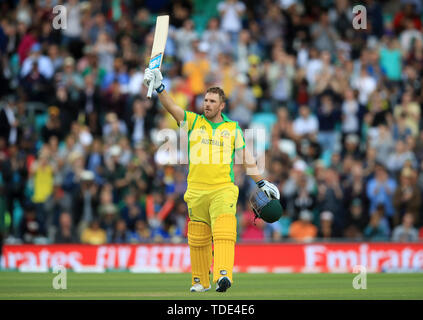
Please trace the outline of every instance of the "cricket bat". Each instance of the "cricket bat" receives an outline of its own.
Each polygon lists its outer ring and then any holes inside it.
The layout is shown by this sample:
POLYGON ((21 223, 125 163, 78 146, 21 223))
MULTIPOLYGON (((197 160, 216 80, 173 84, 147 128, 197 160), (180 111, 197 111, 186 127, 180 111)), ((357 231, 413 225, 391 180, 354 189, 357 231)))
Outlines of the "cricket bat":
MULTIPOLYGON (((169 15, 163 15, 157 17, 154 37, 151 56, 149 64, 149 69, 160 68, 161 66, 165 48, 166 43, 168 34, 169 20, 169 15)), ((148 90, 147 97, 151 99, 153 88, 153 81, 151 81, 149 85, 148 90)))

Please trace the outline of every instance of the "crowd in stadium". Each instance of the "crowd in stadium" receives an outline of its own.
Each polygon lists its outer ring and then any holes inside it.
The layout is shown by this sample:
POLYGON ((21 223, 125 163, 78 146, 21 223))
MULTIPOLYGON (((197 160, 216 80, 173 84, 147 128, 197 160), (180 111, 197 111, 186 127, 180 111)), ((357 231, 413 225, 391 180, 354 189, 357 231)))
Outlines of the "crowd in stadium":
POLYGON ((280 188, 283 211, 282 219, 272 225, 255 218, 247 197, 256 184, 235 164, 235 183, 240 187, 237 216, 239 241, 265 241, 329 239, 415 241, 423 238, 423 124, 421 110, 423 91, 421 81, 423 74, 423 7, 420 1, 364 0, 367 22, 365 28, 355 29, 353 25, 355 1, 341 0, 312 1, 308 0, 253 1, 249 0, 170 1, 162 0, 65 1, 66 27, 55 29, 53 7, 62 3, 56 0, 0 0, 0 207, 1 227, 8 243, 111 243, 180 242, 186 237, 187 209, 183 197, 186 187, 187 165, 165 165, 166 155, 157 152, 161 144, 158 133, 163 128, 179 129, 177 124, 154 97, 150 101, 142 84, 144 71, 150 57, 156 15, 169 14, 171 24, 162 68, 166 89, 182 108, 201 113, 202 95, 209 86, 222 86, 227 97, 225 113, 244 129, 261 127, 267 131, 265 150, 266 176, 280 188))

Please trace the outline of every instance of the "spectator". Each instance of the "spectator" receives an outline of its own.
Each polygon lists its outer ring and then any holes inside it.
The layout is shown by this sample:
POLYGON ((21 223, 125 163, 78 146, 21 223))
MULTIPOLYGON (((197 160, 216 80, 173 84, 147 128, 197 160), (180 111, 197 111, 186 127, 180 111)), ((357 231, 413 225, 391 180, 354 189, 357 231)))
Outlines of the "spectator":
POLYGON ((410 50, 412 46, 413 41, 414 41, 418 40, 423 41, 423 35, 421 31, 415 27, 415 25, 413 19, 405 19, 404 25, 404 29, 401 33, 399 39, 401 46, 402 50, 407 54, 410 50))
POLYGON ((17 143, 18 135, 18 127, 19 123, 16 114, 16 108, 15 99, 12 97, 8 98, 7 97, 7 101, 4 107, 1 107, 0 112, 0 137, 3 137, 7 143, 12 145, 17 143))
POLYGON ((93 74, 87 74, 84 79, 84 87, 81 93, 80 102, 80 112, 84 113, 85 122, 89 127, 91 132, 98 135, 101 133, 99 119, 100 115, 101 105, 101 96, 99 88, 95 84, 95 80, 93 74))
POLYGON ((125 167, 120 163, 120 158, 122 150, 118 145, 113 145, 109 150, 110 158, 106 159, 106 166, 104 174, 104 177, 107 182, 110 183, 115 192, 115 196, 119 197, 123 195, 125 190, 129 183, 128 179, 125 179, 126 173, 125 167))
POLYGON ((163 188, 156 187, 151 194, 147 195, 146 202, 146 210, 147 220, 149 224, 152 228, 153 234, 155 228, 160 229, 160 226, 163 222, 168 216, 174 206, 174 200, 171 198, 166 199, 163 188))
POLYGON ((398 81, 401 79, 402 65, 401 60, 402 62, 402 54, 399 45, 398 41, 394 38, 388 38, 387 42, 387 46, 380 49, 380 61, 382 69, 386 75, 389 80, 394 81, 398 81))
MULTIPOLYGON (((371 94, 369 102, 367 106, 369 110, 369 112, 364 120, 366 121, 370 128, 369 130, 375 131, 378 126, 385 125, 391 125, 392 119, 391 112, 389 106, 389 101, 385 98, 383 98, 385 92, 381 91, 376 91, 371 94)), ((369 132, 370 136, 374 132, 369 132)))
POLYGON ((125 220, 119 219, 116 223, 114 231, 111 238, 108 242, 110 243, 123 244, 129 243, 130 239, 130 234, 126 227, 126 225, 125 220))
POLYGON ((125 206, 121 209, 120 214, 121 218, 124 220, 127 227, 130 231, 135 231, 135 226, 137 221, 140 220, 146 221, 146 215, 144 210, 139 203, 136 198, 136 194, 133 192, 129 192, 125 197, 125 206))
POLYGON ((344 159, 348 157, 350 157, 353 159, 357 159, 357 160, 361 158, 360 143, 360 139, 358 135, 354 134, 350 134, 345 137, 344 144, 342 151, 342 159, 344 159))
POLYGON ((355 198, 360 198, 365 212, 368 212, 367 207, 368 209, 368 201, 366 193, 366 185, 363 164, 359 161, 354 161, 352 165, 350 173, 345 177, 342 185, 344 192, 345 197, 344 199, 346 208, 349 208, 352 200, 355 198))
POLYGON ((77 0, 71 0, 65 5, 67 16, 67 27, 63 31, 63 37, 64 35, 63 41, 66 45, 74 41, 79 40, 82 34, 82 25, 81 21, 82 15, 82 4, 77 0))
POLYGON ((333 223, 334 217, 332 212, 328 211, 322 211, 320 215, 320 226, 318 232, 317 237, 323 239, 329 239, 333 237, 333 223))
POLYGON ((359 134, 360 132, 359 105, 357 99, 356 101, 355 92, 350 88, 345 91, 344 98, 341 109, 342 109, 342 132, 344 136, 350 134, 359 134))
POLYGON ((132 115, 129 120, 127 126, 129 129, 129 133, 132 137, 131 141, 133 145, 135 145, 141 142, 145 139, 146 133, 145 119, 146 113, 146 103, 140 98, 136 98, 133 103, 133 111, 132 115))
POLYGON ((42 74, 40 72, 37 61, 35 61, 31 64, 31 68, 27 74, 22 78, 21 83, 25 93, 26 97, 29 101, 33 101, 40 102, 44 100, 45 95, 49 89, 49 82, 47 78, 42 74))
POLYGON ((339 37, 339 36, 335 28, 330 25, 329 16, 327 11, 323 10, 320 14, 319 18, 319 22, 315 23, 311 26, 311 34, 313 41, 314 46, 320 51, 326 50, 332 53, 335 49, 335 44, 339 37))
POLYGON ((210 59, 212 69, 216 68, 218 63, 218 57, 221 52, 229 51, 230 47, 229 37, 226 32, 219 29, 219 20, 216 18, 211 18, 208 23, 207 29, 203 33, 201 38, 203 42, 208 43, 210 49, 208 53, 208 56, 210 59))
POLYGON ((16 8, 16 18, 18 22, 21 22, 28 26, 31 25, 32 21, 31 11, 31 7, 28 0, 22 0, 24 1, 20 1, 16 8))
POLYGON ((289 237, 289 233, 290 227, 292 223, 292 219, 288 212, 285 210, 284 210, 281 217, 278 221, 279 225, 279 229, 278 234, 280 235, 280 239, 278 240, 290 238, 289 237))
POLYGON ((258 43, 251 36, 249 30, 244 29, 240 31, 238 45, 236 51, 237 68, 238 72, 242 74, 248 72, 250 67, 251 58, 260 51, 258 43))
POLYGON ((44 78, 48 80, 52 78, 54 72, 54 68, 52 63, 49 57, 42 54, 41 49, 41 45, 38 43, 34 43, 31 48, 30 55, 23 62, 21 72, 20 74, 23 79, 28 75, 35 70, 44 78))
POLYGON ((418 239, 418 230, 413 226, 414 224, 414 214, 407 213, 403 216, 402 220, 402 224, 395 227, 393 231, 392 238, 393 241, 402 242, 406 242, 417 241, 418 239))
POLYGON ((19 232, 19 237, 26 243, 36 243, 40 241, 46 242, 45 237, 46 233, 44 227, 44 225, 37 215, 36 212, 36 208, 33 204, 29 203, 24 208, 24 216, 20 223, 19 232))
POLYGON ((150 242, 151 240, 151 232, 146 222, 142 220, 137 220, 135 224, 135 231, 131 232, 131 236, 130 241, 132 243, 141 243, 150 242))
POLYGON ((242 212, 240 224, 241 228, 241 239, 244 241, 260 241, 264 240, 265 236, 263 230, 265 226, 265 222, 261 219, 255 219, 255 213, 249 208, 242 212))
POLYGON ((105 76, 102 83, 102 89, 107 90, 110 86, 115 81, 119 83, 121 92, 125 94, 128 92, 130 79, 127 66, 123 59, 119 57, 115 57, 113 64, 113 70, 109 71, 105 76))
POLYGON ((276 48, 272 51, 273 61, 271 64, 267 73, 267 78, 269 85, 269 89, 275 105, 278 107, 284 105, 286 105, 292 96, 293 86, 293 81, 295 74, 294 63, 294 59, 290 56, 281 48, 274 47, 276 48))
POLYGON ((238 43, 238 35, 242 27, 242 17, 246 8, 244 3, 240 1, 234 0, 227 0, 225 1, 219 2, 217 8, 221 17, 222 21, 221 26, 222 30, 226 32, 230 35, 230 39, 231 43, 238 43))
POLYGON ((352 88, 357 90, 359 92, 358 101, 363 106, 367 105, 370 96, 375 90, 377 86, 377 81, 370 75, 369 74, 367 70, 363 65, 361 69, 359 77, 358 77, 353 81, 352 88))
POLYGON ((400 183, 393 196, 393 202, 395 209, 395 213, 393 219, 393 223, 396 227, 403 219, 404 214, 407 213, 413 215, 413 221, 415 224, 419 224, 419 219, 421 204, 421 192, 416 184, 416 176, 414 171, 408 168, 404 168, 401 173, 400 178, 400 183))
POLYGON ((324 179, 323 181, 319 182, 317 187, 318 189, 317 201, 316 206, 321 212, 326 211, 330 211, 333 216, 333 236, 336 237, 340 236, 344 227, 345 221, 345 213, 343 210, 341 205, 343 197, 343 192, 341 187, 340 182, 339 174, 333 169, 329 168, 325 170, 324 179))
POLYGON ((18 217, 15 217, 15 209, 16 207, 15 202, 17 201, 22 209, 25 205, 26 200, 22 190, 25 190, 25 182, 28 176, 28 172, 25 161, 25 154, 15 145, 11 145, 9 148, 9 157, 7 157, 2 161, 1 170, 1 175, 4 185, 8 187, 3 190, 5 197, 5 209, 9 212, 11 220, 9 224, 13 227, 16 223, 18 217))
POLYGON ((99 61, 99 67, 103 69, 108 73, 113 71, 113 63, 117 48, 116 44, 112 40, 109 34, 105 32, 100 32, 95 43, 93 47, 93 52, 98 55, 99 61))
POLYGON ((106 244, 107 240, 107 236, 105 230, 101 229, 100 225, 98 220, 94 220, 90 222, 89 226, 84 229, 81 235, 81 243, 85 244, 98 245, 106 244))
POLYGON ((264 36, 267 43, 273 43, 278 40, 282 38, 286 32, 285 30, 287 22, 285 21, 283 13, 278 4, 274 3, 266 3, 267 7, 268 13, 264 18, 263 22, 264 36))
POLYGON ((95 44, 98 39, 99 37, 100 39, 100 34, 103 34, 103 40, 105 40, 104 34, 108 37, 107 35, 111 35, 109 36, 113 38, 114 36, 114 30, 110 23, 107 20, 104 14, 100 12, 98 12, 94 17, 94 22, 91 27, 88 34, 89 38, 89 44, 95 44))
POLYGON ((301 105, 299 111, 299 116, 293 123, 293 127, 294 133, 300 137, 308 137, 317 134, 318 128, 318 122, 317 118, 313 115, 311 114, 310 109, 307 105, 301 105))
MULTIPOLYGON (((94 180, 95 176, 93 171, 85 170, 80 173, 81 182, 79 186, 75 191, 73 201, 73 212, 74 224, 78 229, 79 235, 86 226, 92 221, 98 217, 97 213, 97 209, 100 201, 98 193, 98 187, 94 180)), ((101 193, 105 192, 104 188, 101 193)))
POLYGON ((178 59, 185 63, 195 59, 194 56, 193 45, 196 40, 198 40, 198 36, 194 29, 194 24, 192 20, 189 19, 184 22, 183 27, 176 31, 174 35, 175 42, 177 49, 177 55, 178 59))
POLYGON ((320 104, 317 113, 319 124, 318 139, 319 143, 322 147, 323 151, 328 151, 332 153, 336 147, 336 133, 335 128, 338 123, 340 119, 340 113, 337 108, 331 96, 329 95, 322 95, 320 104))
POLYGON ((390 177, 386 169, 382 164, 378 164, 375 169, 375 173, 374 178, 370 179, 366 186, 366 190, 367 196, 370 201, 370 207, 369 209, 371 213, 375 212, 378 205, 384 205, 384 212, 389 219, 391 219, 394 213, 392 198, 396 189, 397 185, 394 179, 390 177))
POLYGON ((307 84, 308 84, 311 90, 314 90, 316 83, 317 77, 323 68, 323 62, 320 56, 319 57, 319 52, 315 47, 311 47, 309 51, 309 55, 308 60, 305 65, 306 75, 307 84))
POLYGON ((100 223, 100 227, 106 232, 107 240, 107 242, 111 242, 116 229, 116 223, 119 217, 119 212, 118 208, 115 204, 111 203, 112 204, 101 204, 98 209, 99 219, 100 223))
POLYGON ((179 243, 181 242, 182 230, 181 230, 175 225, 173 220, 171 217, 167 217, 160 225, 154 226, 152 228, 152 237, 154 242, 164 242, 179 243))
POLYGON ((59 218, 59 227, 57 231, 56 232, 54 239, 54 243, 61 243, 59 244, 68 243, 77 243, 78 239, 72 225, 72 218, 70 214, 66 212, 62 212, 59 218))
POLYGON ((77 101, 72 101, 65 86, 59 86, 56 90, 56 94, 53 105, 57 107, 59 110, 60 115, 60 119, 62 127, 65 132, 69 132, 71 128, 72 123, 77 120, 79 108, 77 101))
POLYGON ((410 163, 414 169, 417 165, 416 159, 412 151, 408 150, 407 151, 407 147, 403 141, 399 140, 396 144, 394 153, 390 154, 386 162, 387 166, 391 173, 395 175, 405 166, 406 162, 410 163))
POLYGON ((316 196, 310 191, 308 183, 308 179, 306 175, 301 175, 298 180, 298 186, 296 191, 292 197, 293 201, 294 213, 294 218, 297 219, 299 215, 303 210, 307 210, 311 212, 315 208, 316 202, 316 196))
POLYGON ((349 4, 349 2, 345 0, 339 0, 334 3, 335 7, 330 9, 328 12, 330 22, 335 28, 338 34, 344 38, 348 36, 351 31, 351 22, 353 19, 353 11, 349 4))
POLYGON ((56 106, 50 106, 48 109, 48 114, 49 112, 48 118, 45 125, 42 129, 41 132, 44 142, 46 142, 51 138, 49 137, 56 136, 59 140, 59 141, 63 139, 63 137, 64 137, 62 124, 60 118, 60 111, 58 107, 56 106))
POLYGON ((194 49, 194 53, 193 58, 186 62, 183 66, 183 75, 187 77, 188 83, 189 83, 190 91, 195 95, 203 94, 205 90, 206 84, 206 78, 210 71, 210 66, 209 62, 207 58, 208 44, 204 43, 198 43, 197 41, 197 45, 194 49))
POLYGON ((103 125, 103 130, 102 135, 107 146, 108 145, 109 146, 118 143, 118 142, 122 137, 126 135, 128 131, 126 123, 118 118, 116 113, 111 112, 106 115, 106 122, 104 126, 103 125))
POLYGON ((300 211, 299 220, 293 221, 290 227, 289 234, 291 238, 300 241, 311 241, 315 239, 317 235, 318 230, 316 226, 311 223, 312 217, 312 213, 307 210, 300 211))
POLYGON ((411 20, 415 29, 420 30, 422 26, 422 23, 420 18, 417 13, 417 5, 411 2, 407 3, 402 4, 402 8, 395 14, 393 22, 394 27, 397 33, 401 32, 407 25, 407 20, 411 20))
POLYGON ((125 116, 126 111, 125 108, 127 101, 127 95, 122 92, 120 83, 115 79, 105 93, 103 102, 104 108, 106 112, 115 113, 122 120, 125 116))
POLYGON ((395 141, 401 140, 402 141, 407 141, 408 137, 412 137, 413 135, 412 131, 408 125, 407 127, 406 119, 406 115, 407 114, 403 113, 396 119, 395 118, 395 122, 392 128, 392 136, 395 141))
POLYGON ((237 84, 230 98, 230 108, 229 117, 234 120, 239 122, 241 127, 247 126, 251 122, 254 111, 256 107, 256 103, 255 98, 251 90, 248 86, 248 80, 246 76, 242 74, 239 74, 236 79, 237 84))
POLYGON ((187 237, 188 227, 188 212, 187 207, 184 201, 183 200, 183 196, 176 201, 175 202, 174 210, 171 214, 172 217, 177 230, 181 230, 182 232, 183 237, 187 237))
POLYGON ((49 152, 47 148, 44 148, 40 150, 38 159, 33 163, 30 169, 30 176, 33 177, 34 188, 34 192, 32 200, 35 204, 43 204, 52 193, 53 189, 53 185, 54 173, 55 169, 53 165, 49 162, 49 152))
POLYGON ((392 138, 391 134, 386 125, 380 125, 377 129, 373 138, 370 138, 370 145, 376 152, 376 160, 381 163, 386 165, 387 160, 394 149, 394 142, 392 138))
POLYGON ((383 204, 379 204, 374 212, 371 213, 370 221, 364 230, 364 234, 365 238, 374 241, 385 241, 389 240, 389 236, 390 232, 389 224, 385 216, 385 209, 383 204))
POLYGON ((421 110, 419 105, 413 98, 412 93, 406 92, 402 95, 401 104, 394 107, 394 115, 395 119, 404 118, 407 128, 409 128, 414 136, 418 136, 418 132, 419 124, 418 119, 420 119, 421 110))
POLYGON ((344 232, 344 236, 348 238, 352 239, 363 240, 363 233, 369 221, 369 218, 367 213, 364 209, 360 198, 355 198, 351 203, 349 210, 347 214, 345 227, 344 232))

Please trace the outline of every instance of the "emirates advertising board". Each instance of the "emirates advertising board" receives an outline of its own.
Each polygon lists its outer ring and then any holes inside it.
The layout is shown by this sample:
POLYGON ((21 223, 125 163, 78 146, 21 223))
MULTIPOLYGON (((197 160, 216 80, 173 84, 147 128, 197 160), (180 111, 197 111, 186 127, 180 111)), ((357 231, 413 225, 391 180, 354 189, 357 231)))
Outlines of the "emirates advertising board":
MULTIPOLYGON (((235 272, 264 273, 321 272, 350 272, 358 265, 364 266, 370 272, 385 272, 394 271, 423 272, 423 243, 311 243, 307 244, 289 243, 267 244, 251 244, 241 243, 236 245, 235 264, 235 272)), ((102 272, 112 270, 128 270, 132 272, 154 273, 159 272, 190 272, 190 258, 189 247, 185 244, 102 245, 97 246, 89 245, 54 245, 4 245, 1 263, 2 270, 14 270, 47 272, 56 266, 62 266, 75 271, 85 271, 102 272)))

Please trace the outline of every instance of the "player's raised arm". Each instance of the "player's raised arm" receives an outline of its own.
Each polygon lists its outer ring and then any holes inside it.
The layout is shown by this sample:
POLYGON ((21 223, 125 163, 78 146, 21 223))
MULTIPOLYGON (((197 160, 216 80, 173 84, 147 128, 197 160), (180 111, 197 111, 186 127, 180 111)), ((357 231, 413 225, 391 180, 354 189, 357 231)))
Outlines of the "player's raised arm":
POLYGON ((173 117, 177 121, 178 125, 184 120, 184 110, 176 104, 173 100, 165 90, 164 84, 162 82, 163 76, 158 68, 152 69, 146 68, 144 76, 144 85, 148 88, 151 81, 153 81, 153 88, 157 91, 158 95, 160 101, 164 107, 173 117))

